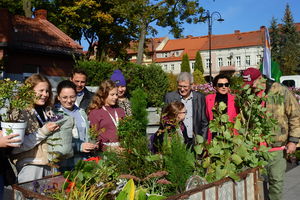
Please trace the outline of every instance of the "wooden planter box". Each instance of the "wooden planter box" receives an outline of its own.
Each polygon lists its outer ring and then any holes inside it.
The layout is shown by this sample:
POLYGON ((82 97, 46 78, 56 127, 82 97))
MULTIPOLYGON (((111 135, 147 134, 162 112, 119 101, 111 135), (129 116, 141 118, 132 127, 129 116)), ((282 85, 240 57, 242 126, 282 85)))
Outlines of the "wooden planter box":
POLYGON ((50 193, 54 191, 56 189, 61 189, 64 182, 65 182, 65 178, 61 175, 57 175, 59 176, 47 176, 41 179, 36 180, 23 183, 19 184, 15 184, 12 186, 14 195, 15 197, 18 196, 17 200, 18 199, 23 199, 30 198, 44 200, 54 200, 54 199, 47 196, 45 192, 50 193))
MULTIPOLYGON (((254 168, 245 171, 239 174, 242 180, 235 182, 229 178, 225 178, 215 182, 203 185, 177 195, 166 198, 169 200, 234 200, 263 200, 263 190, 261 186, 261 181, 259 181, 259 175, 258 168, 254 168)), ((13 185, 13 189, 17 191, 23 198, 31 198, 45 200, 54 200, 51 198, 46 196, 42 192, 43 187, 48 187, 48 185, 56 187, 60 190, 65 180, 62 176, 49 176, 42 179, 37 180, 20 184, 13 185)))
POLYGON ((203 185, 193 189, 177 195, 166 198, 169 200, 181 200, 185 199, 190 200, 264 200, 263 194, 262 183, 259 179, 259 175, 258 168, 253 168, 255 169, 250 169, 243 172, 239 174, 241 181, 235 182, 229 178, 225 178, 215 182, 203 185))

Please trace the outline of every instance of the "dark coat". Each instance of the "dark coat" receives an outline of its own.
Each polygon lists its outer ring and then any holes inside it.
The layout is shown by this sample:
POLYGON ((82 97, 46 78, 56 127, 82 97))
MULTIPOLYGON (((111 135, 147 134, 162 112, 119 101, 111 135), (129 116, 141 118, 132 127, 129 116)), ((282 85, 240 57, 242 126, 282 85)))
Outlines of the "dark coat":
POLYGON ((84 88, 84 95, 81 102, 80 103, 79 107, 85 110, 86 111, 94 95, 95 94, 91 92, 86 88, 84 88))
MULTIPOLYGON (((208 122, 206 115, 206 111, 205 96, 201 93, 196 91, 192 91, 193 95, 192 104, 193 109, 192 113, 193 117, 193 130, 194 134, 197 134, 203 136, 206 141, 207 136, 208 122)), ((181 97, 177 90, 173 92, 170 92, 166 94, 165 99, 165 103, 169 104, 169 103, 177 101, 181 102, 181 97)))

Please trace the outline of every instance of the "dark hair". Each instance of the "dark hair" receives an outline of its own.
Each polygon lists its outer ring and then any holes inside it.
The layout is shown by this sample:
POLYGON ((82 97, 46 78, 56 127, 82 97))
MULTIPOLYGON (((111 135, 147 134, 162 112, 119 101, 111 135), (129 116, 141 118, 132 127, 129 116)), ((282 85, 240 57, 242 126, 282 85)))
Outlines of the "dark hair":
POLYGON ((172 102, 169 104, 164 108, 162 116, 164 116, 168 118, 169 119, 176 119, 180 111, 185 107, 183 103, 178 101, 174 101, 176 102, 172 102))
POLYGON ((26 85, 27 84, 30 84, 32 89, 39 83, 42 82, 46 82, 48 85, 49 93, 49 97, 47 101, 46 103, 45 101, 45 106, 50 106, 52 103, 52 96, 53 96, 51 83, 50 82, 47 77, 44 76, 40 74, 34 74, 32 75, 25 80, 26 85))
POLYGON ((87 73, 83 70, 78 68, 74 68, 72 71, 71 76, 71 80, 73 78, 75 74, 82 74, 86 76, 86 80, 88 77, 87 73))
POLYGON ((230 86, 230 78, 225 74, 220 74, 216 76, 213 80, 213 86, 216 87, 219 79, 227 79, 230 86))
POLYGON ((72 81, 68 80, 64 80, 60 82, 57 87, 57 93, 58 97, 60 93, 61 93, 62 89, 66 88, 70 88, 74 90, 76 92, 74 93, 78 93, 76 91, 76 86, 72 81))

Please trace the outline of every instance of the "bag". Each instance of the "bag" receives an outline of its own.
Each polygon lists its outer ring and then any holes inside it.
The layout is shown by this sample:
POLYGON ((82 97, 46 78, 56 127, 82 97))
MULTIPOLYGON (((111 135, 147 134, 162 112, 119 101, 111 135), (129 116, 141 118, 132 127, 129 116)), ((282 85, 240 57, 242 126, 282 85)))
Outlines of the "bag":
POLYGON ((63 160, 73 157, 74 154, 72 145, 72 141, 73 137, 72 132, 74 125, 74 121, 73 117, 65 115, 64 115, 63 119, 59 120, 54 123, 57 123, 60 127, 60 128, 47 138, 48 150, 48 158, 49 162, 56 163, 57 163, 63 160))

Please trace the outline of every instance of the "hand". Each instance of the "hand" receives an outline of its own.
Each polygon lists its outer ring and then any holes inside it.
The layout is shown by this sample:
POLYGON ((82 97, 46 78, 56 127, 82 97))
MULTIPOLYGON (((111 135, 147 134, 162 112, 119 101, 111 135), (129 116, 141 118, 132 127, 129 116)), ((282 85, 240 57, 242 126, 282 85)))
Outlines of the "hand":
POLYGON ((291 154, 295 152, 296 150, 296 144, 292 142, 289 142, 286 146, 286 152, 287 154, 291 154))
POLYGON ((49 122, 44 125, 45 126, 46 126, 49 131, 49 132, 53 132, 59 129, 59 125, 58 125, 54 122, 49 122))
POLYGON ((87 153, 92 151, 93 150, 97 149, 98 147, 98 145, 96 144, 85 142, 87 143, 82 143, 82 151, 87 153))
POLYGON ((2 132, 0 138, 0 147, 4 148, 9 147, 20 147, 20 145, 14 144, 12 143, 19 142, 22 140, 18 139, 12 139, 15 137, 20 135, 18 134, 11 134, 7 136, 2 136, 2 132))

